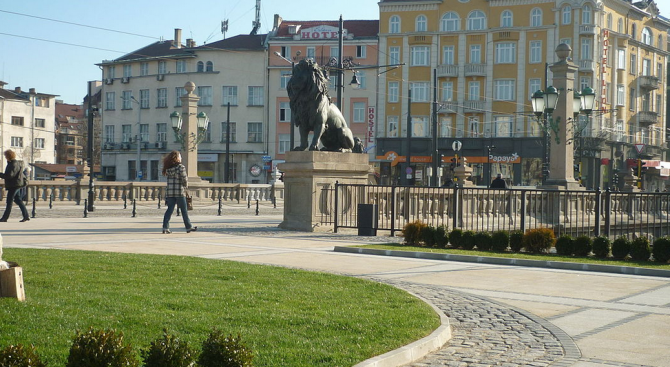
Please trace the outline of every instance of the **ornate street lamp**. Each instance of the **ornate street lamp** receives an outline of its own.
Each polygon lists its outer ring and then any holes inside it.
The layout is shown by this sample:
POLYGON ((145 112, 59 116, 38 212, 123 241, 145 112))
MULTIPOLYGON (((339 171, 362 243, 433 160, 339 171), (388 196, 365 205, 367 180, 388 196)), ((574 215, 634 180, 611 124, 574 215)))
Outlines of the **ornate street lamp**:
POLYGON ((595 93, 593 89, 589 87, 583 89, 580 97, 581 101, 581 109, 586 115, 590 115, 593 109, 595 102, 595 93))
POLYGON ((554 86, 549 86, 544 92, 539 90, 534 93, 531 100, 533 111, 548 137, 551 133, 550 130, 554 132, 554 136, 557 143, 561 143, 558 135, 560 128, 558 120, 554 121, 552 114, 556 108, 559 96, 559 92, 554 86))
POLYGON ((182 124, 183 122, 182 117, 176 110, 170 114, 170 118, 172 126, 176 139, 181 145, 183 150, 187 150, 192 151, 196 149, 197 145, 201 143, 206 136, 207 129, 209 124, 209 119, 205 112, 201 112, 197 114, 197 133, 191 133, 190 136, 186 132, 182 132, 182 124))

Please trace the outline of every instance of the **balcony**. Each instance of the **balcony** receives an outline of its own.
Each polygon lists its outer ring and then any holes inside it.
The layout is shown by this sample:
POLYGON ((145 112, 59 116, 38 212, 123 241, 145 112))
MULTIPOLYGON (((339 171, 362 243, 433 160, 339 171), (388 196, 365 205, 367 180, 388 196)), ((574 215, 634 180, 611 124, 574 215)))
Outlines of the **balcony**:
POLYGON ((653 111, 640 111, 637 115, 637 119, 640 125, 642 126, 646 126, 656 124, 659 122, 658 119, 658 113, 653 111))
POLYGON ((441 64, 443 65, 438 65, 437 70, 437 77, 458 77, 458 65, 450 64, 441 64))
POLYGON ((486 65, 484 64, 466 64, 465 67, 464 74, 466 77, 469 76, 486 76, 486 65))
POLYGON ((579 30, 580 35, 596 35, 596 27, 593 25, 580 25, 579 30))
POLYGON ((463 105, 464 107, 464 111, 465 113, 470 112, 483 112, 484 108, 484 102, 482 101, 476 100, 478 101, 464 101, 463 105))
POLYGON ((445 102, 444 101, 439 104, 438 113, 457 113, 458 107, 458 103, 453 101, 445 102))
POLYGON ((652 76, 640 76, 639 78, 639 82, 640 88, 648 90, 655 90, 659 88, 659 83, 660 81, 658 77, 652 76))
POLYGON ((579 63, 579 70, 580 72, 584 71, 587 72, 593 72, 595 69, 595 64, 593 60, 580 60, 579 63))

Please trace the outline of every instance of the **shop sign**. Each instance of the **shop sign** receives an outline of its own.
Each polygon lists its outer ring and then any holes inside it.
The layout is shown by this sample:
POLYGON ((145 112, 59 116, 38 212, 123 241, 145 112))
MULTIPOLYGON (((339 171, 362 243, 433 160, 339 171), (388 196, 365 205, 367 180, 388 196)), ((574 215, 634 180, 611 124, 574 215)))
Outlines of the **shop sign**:
POLYGON ((606 71, 608 63, 609 51, 609 29, 603 29, 602 34, 602 48, 601 69, 601 87, 600 85, 601 93, 601 105, 607 104, 607 96, 606 79, 606 71))
POLYGON ((520 162, 520 158, 518 154, 516 153, 511 153, 513 154, 507 156, 499 155, 489 155, 489 161, 495 163, 504 163, 502 164, 518 163, 520 162))
MULTIPOLYGON (((320 25, 315 27, 305 29, 300 32, 301 39, 338 39, 338 35, 339 29, 336 27, 325 25, 320 25)), ((347 31, 343 29, 343 37, 347 37, 347 31)))
POLYGON ((218 162, 218 154, 198 154, 197 158, 198 162, 218 162))

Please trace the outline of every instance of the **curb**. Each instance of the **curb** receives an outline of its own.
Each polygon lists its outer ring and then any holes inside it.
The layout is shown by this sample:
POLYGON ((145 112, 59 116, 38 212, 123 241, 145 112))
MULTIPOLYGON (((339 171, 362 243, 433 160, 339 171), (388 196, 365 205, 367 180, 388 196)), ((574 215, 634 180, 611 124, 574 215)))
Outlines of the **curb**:
POLYGON ((634 275, 648 276, 670 278, 670 270, 644 268, 623 266, 591 264, 574 263, 568 262, 501 258, 495 257, 432 253, 409 251, 391 250, 371 249, 354 247, 334 246, 334 252, 350 253, 411 258, 465 262, 481 263, 499 265, 506 265, 567 270, 599 272, 608 273, 634 275))

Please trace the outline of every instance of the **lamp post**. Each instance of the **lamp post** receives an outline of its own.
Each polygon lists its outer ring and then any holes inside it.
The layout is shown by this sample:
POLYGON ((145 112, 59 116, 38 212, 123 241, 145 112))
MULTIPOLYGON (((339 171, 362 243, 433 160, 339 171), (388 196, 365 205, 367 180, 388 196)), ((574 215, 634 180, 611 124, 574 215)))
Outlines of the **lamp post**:
POLYGON ((93 110, 91 81, 89 81, 88 86, 87 125, 87 149, 89 172, 89 185, 87 209, 89 212, 93 212, 95 208, 94 202, 95 198, 94 175, 94 161, 93 157, 94 151, 93 147, 94 141, 94 121, 93 110))
POLYGON ((487 149, 487 162, 488 166, 487 173, 487 185, 490 189, 490 186, 492 178, 492 169, 491 154, 492 152, 495 148, 495 146, 491 144, 486 147, 487 149))
POLYGON ((186 167, 189 181, 201 181, 197 174, 197 155, 198 145, 205 137, 207 129, 210 120, 204 112, 197 113, 197 103, 200 97, 193 93, 196 87, 194 83, 189 81, 185 84, 184 88, 187 93, 180 97, 182 104, 182 111, 180 115, 177 111, 170 114, 170 118, 172 126, 176 139, 181 144, 182 150, 183 163, 186 167))
MULTIPOLYGON (((136 143, 137 145, 136 171, 136 175, 135 179, 138 181, 141 181, 142 174, 141 169, 141 145, 140 147, 141 141, 141 136, 140 132, 141 126, 141 110, 142 110, 140 102, 132 95, 130 97, 130 101, 137 103, 138 107, 138 122, 136 123, 137 127, 136 143)), ((127 100, 122 95, 120 99, 127 100)))

